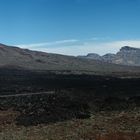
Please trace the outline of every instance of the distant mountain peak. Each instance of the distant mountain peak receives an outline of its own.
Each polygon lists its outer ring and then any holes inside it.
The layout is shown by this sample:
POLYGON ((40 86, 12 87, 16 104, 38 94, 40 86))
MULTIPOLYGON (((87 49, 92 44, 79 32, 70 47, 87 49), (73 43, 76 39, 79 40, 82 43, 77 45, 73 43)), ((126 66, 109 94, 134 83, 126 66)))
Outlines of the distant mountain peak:
POLYGON ((136 48, 128 46, 125 46, 121 48, 120 51, 129 51, 136 50, 140 50, 139 48, 136 48))
MULTIPOLYGON (((127 71, 131 69, 131 66, 128 70, 128 67, 117 65, 106 63, 100 55, 96 54, 89 54, 90 57, 89 58, 90 59, 91 55, 92 57, 93 55, 95 60, 90 60, 77 59, 77 58, 73 56, 69 56, 57 54, 48 53, 35 51, 24 49, 18 47, 0 44, 0 68, 12 68, 17 69, 36 70, 52 70, 57 72, 58 71, 75 71, 79 73, 80 73, 84 71, 88 72, 87 71, 91 72, 95 74, 101 74, 113 72, 127 71)), ((134 69, 136 69, 132 67, 132 71, 134 69)))
MULTIPOLYGON (((93 59, 94 57, 94 60, 101 60, 102 58, 99 54, 93 53, 88 53, 86 57, 89 59, 93 59)), ((83 55, 83 57, 84 57, 84 56, 83 55)), ((82 58, 82 57, 81 56, 81 58, 82 58)))
POLYGON ((121 48, 120 51, 115 54, 113 54, 109 53, 102 56, 99 55, 94 53, 90 53, 90 56, 89 54, 86 56, 82 56, 82 58, 97 60, 98 60, 110 63, 125 65, 138 66, 140 66, 140 48, 136 48, 128 46, 125 46, 121 48))
POLYGON ((101 56, 99 54, 93 53, 88 53, 87 56, 101 56))
POLYGON ((106 65, 106 68, 110 67, 110 64, 106 64, 109 63, 119 64, 123 65, 140 66, 140 49, 127 46, 122 47, 118 53, 114 54, 107 54, 103 56, 98 55, 100 54, 90 53, 86 56, 79 56, 79 58, 84 58, 82 59, 77 59, 77 58, 73 56, 69 56, 54 54, 42 52, 34 51, 25 49, 17 48, 19 47, 14 47, 2 44, 0 44, 0 67, 5 66, 16 66, 25 68, 30 69, 39 69, 43 70, 54 69, 75 69, 78 67, 77 66, 81 68, 79 69, 90 69, 94 70, 101 66, 99 65, 100 63, 106 65), (82 60, 85 59, 91 59, 89 60, 82 60), (101 63, 103 62, 108 62, 106 63, 101 63))

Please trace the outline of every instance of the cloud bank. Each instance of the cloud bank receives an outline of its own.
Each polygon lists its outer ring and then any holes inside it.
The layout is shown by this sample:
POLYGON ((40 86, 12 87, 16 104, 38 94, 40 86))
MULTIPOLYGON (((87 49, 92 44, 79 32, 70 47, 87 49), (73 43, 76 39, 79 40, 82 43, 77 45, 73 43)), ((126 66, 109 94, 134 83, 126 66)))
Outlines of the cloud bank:
POLYGON ((67 55, 75 55, 73 56, 82 55, 86 55, 88 53, 97 53, 101 55, 103 55, 107 53, 116 53, 120 48, 124 46, 128 46, 140 48, 140 40, 128 40, 112 41, 108 41, 102 42, 91 40, 93 41, 89 40, 82 41, 75 39, 71 39, 67 40, 62 40, 51 42, 36 43, 32 44, 27 44, 15 45, 22 48, 32 49, 33 50, 42 51, 50 53, 55 53, 67 55))

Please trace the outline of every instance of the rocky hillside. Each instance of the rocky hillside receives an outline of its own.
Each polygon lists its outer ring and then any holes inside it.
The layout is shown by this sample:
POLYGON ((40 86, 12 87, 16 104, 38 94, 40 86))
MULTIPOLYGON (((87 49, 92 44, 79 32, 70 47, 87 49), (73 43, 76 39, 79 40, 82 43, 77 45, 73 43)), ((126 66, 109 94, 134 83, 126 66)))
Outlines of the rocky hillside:
MULTIPOLYGON (((8 46, 1 44, 0 45, 0 68, 6 67, 15 68, 20 68, 30 70, 46 70, 65 71, 74 71, 90 72, 98 74, 121 72, 132 72, 130 71, 137 72, 135 71, 139 72, 140 70, 140 68, 124 66, 119 65, 111 64, 101 61, 97 60, 83 59, 77 57, 71 56, 62 55, 56 54, 47 53, 43 52, 33 51, 27 49, 23 49, 16 47, 8 46)), ((127 48, 123 48, 121 51, 123 50, 127 48)), ((121 53, 118 53, 118 55, 121 55, 121 53)), ((98 54, 96 57, 98 58, 98 54)), ((90 57, 92 56, 91 54, 90 57)))
POLYGON ((91 53, 86 56, 79 56, 77 57, 83 58, 96 60, 100 60, 100 61, 112 63, 124 65, 135 66, 140 66, 140 49, 138 48, 134 48, 127 46, 125 46, 121 48, 120 51, 115 54, 111 54, 109 53, 102 56, 101 56, 97 54, 91 53))

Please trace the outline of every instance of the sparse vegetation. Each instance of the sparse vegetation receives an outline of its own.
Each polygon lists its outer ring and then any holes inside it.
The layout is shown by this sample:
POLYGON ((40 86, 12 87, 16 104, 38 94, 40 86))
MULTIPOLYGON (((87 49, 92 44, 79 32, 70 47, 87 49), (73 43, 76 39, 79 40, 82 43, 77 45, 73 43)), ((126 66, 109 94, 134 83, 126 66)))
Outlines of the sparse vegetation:
POLYGON ((100 112, 91 116, 91 118, 85 119, 76 119, 69 121, 53 123, 53 124, 33 126, 27 127, 21 126, 17 126, 12 122, 11 124, 7 125, 1 125, 0 136, 0 140, 80 140, 111 140, 139 140, 140 138, 140 109, 136 109, 138 110, 134 110, 123 112, 116 111, 112 112, 100 112))

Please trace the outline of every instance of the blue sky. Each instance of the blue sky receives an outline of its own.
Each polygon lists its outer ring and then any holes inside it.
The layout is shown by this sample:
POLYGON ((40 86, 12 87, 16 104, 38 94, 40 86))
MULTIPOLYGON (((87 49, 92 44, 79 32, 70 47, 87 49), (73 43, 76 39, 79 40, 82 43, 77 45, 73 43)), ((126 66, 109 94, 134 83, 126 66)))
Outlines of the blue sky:
POLYGON ((109 52, 115 52, 124 45, 130 45, 136 47, 140 47, 140 0, 0 0, 0 42, 6 44, 13 45, 17 45, 21 47, 49 52, 60 53, 64 54, 73 55, 85 54, 89 52, 96 52, 102 54, 109 52))

